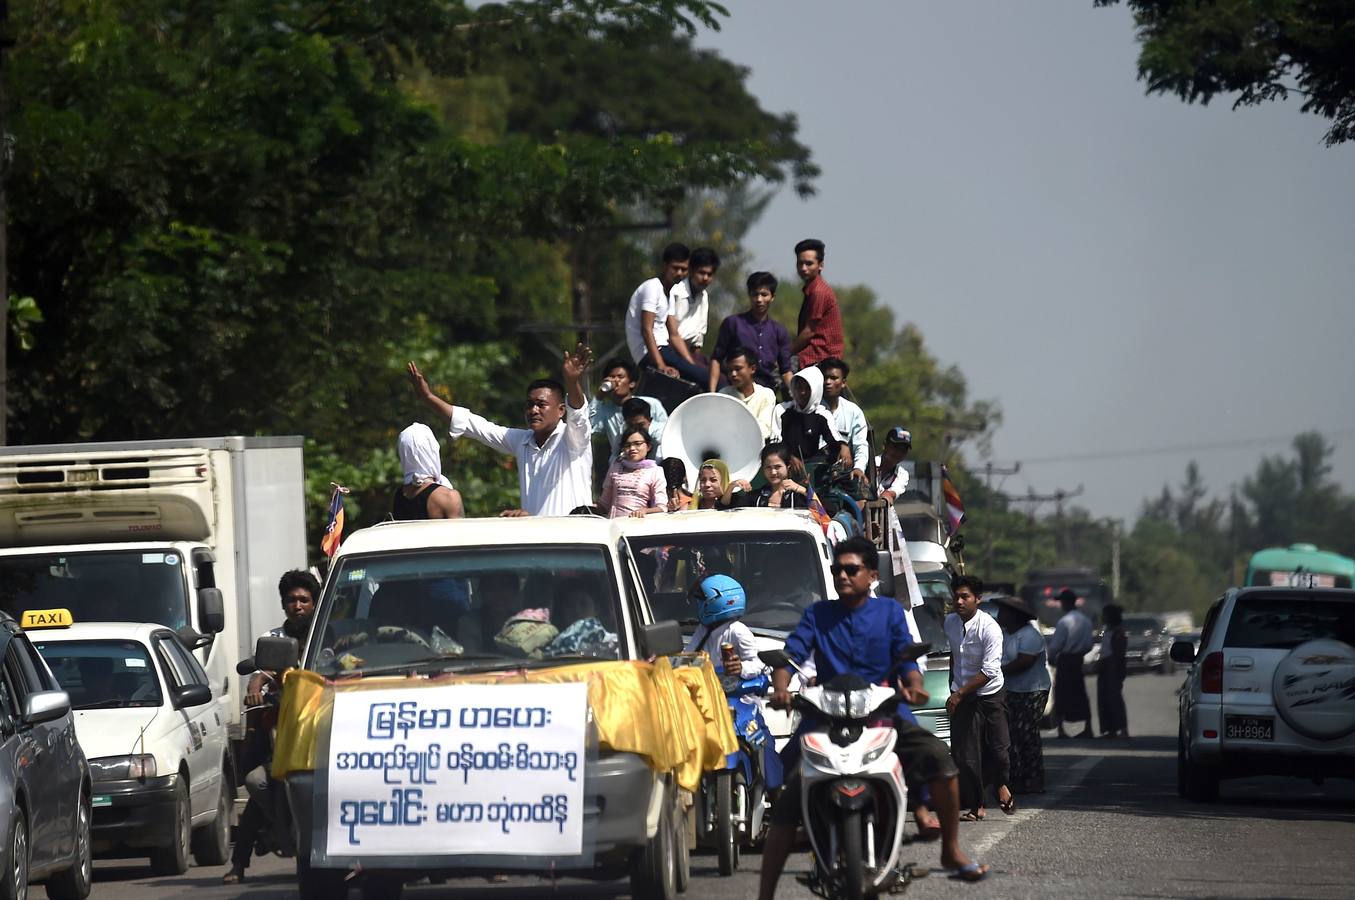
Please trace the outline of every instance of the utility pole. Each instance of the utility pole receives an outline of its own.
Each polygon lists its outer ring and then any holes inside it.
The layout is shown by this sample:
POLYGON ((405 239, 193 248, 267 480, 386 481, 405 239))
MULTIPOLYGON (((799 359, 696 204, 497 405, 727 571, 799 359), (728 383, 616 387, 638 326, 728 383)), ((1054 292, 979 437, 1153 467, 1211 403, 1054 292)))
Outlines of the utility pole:
POLYGON ((1056 503, 1056 521, 1055 526, 1056 550, 1061 556, 1064 542, 1063 502, 1080 495, 1084 489, 1081 485, 1074 490, 1059 489, 1049 494, 1036 494, 1032 486, 1024 497, 1014 497, 1009 501, 1014 504, 1028 504, 1027 533, 1027 568, 1033 567, 1033 538, 1035 526, 1035 515, 1038 507, 1050 501, 1056 503))
POLYGON ((988 514, 984 532, 986 538, 984 578, 991 578, 994 565, 993 553, 994 549, 994 525, 997 519, 994 514, 996 496, 993 490, 993 475, 1007 476, 1019 473, 1020 469, 1019 461, 1009 468, 997 466, 990 460, 984 465, 987 493, 987 510, 988 514))
POLYGON ((1120 595, 1121 569, 1121 520, 1113 519, 1111 523, 1112 551, 1112 583, 1111 590, 1112 600, 1118 604, 1120 595))

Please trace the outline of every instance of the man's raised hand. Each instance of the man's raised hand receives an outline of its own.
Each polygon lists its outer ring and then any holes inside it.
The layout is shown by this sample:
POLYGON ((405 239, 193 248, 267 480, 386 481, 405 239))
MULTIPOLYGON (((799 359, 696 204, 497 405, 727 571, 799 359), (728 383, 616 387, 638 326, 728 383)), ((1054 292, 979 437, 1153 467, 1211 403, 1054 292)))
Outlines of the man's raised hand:
POLYGON ((585 343, 579 342, 573 352, 565 351, 563 361, 563 373, 566 379, 572 381, 577 381, 581 379, 594 360, 593 352, 585 343))
POLYGON ((417 366, 413 361, 408 361, 406 371, 411 385, 416 395, 445 418, 450 419, 453 414, 453 406, 433 392, 426 379, 417 366))

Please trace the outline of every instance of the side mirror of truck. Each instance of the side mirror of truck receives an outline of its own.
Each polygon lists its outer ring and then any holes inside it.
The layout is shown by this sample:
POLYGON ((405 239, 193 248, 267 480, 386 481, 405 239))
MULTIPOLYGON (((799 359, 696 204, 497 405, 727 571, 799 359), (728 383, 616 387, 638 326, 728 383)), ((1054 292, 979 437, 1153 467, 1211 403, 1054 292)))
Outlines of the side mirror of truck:
POLYGON ((280 672, 296 667, 299 661, 299 644, 296 639, 284 636, 266 636, 258 639, 254 656, 254 662, 258 670, 273 672, 280 672))
POLYGON ((211 688, 205 684, 189 684, 175 687, 171 691, 171 697, 172 705, 177 709, 189 708, 204 705, 212 700, 211 688))
POLYGON ((665 656, 681 652, 683 648, 683 640, 681 630, 677 620, 662 620, 641 627, 641 637, 646 656, 665 656))
POLYGON ((1170 659, 1174 662, 1188 664, 1194 662, 1195 653, 1193 644, 1187 640, 1179 640, 1172 643, 1169 653, 1170 659))
POLYGON ((213 587, 198 588, 197 594, 199 626, 202 632, 210 634, 218 634, 225 630, 224 615, 224 599, 220 589, 213 587))

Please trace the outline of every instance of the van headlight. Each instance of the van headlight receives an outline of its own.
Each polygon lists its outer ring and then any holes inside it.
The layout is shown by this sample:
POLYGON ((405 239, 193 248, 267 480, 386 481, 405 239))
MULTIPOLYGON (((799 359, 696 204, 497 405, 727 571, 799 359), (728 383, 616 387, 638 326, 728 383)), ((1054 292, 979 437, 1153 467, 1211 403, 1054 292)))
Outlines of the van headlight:
POLYGON ((157 770, 154 756, 149 754, 135 754, 133 755, 94 758, 87 760, 92 781, 142 780, 156 776, 157 770))

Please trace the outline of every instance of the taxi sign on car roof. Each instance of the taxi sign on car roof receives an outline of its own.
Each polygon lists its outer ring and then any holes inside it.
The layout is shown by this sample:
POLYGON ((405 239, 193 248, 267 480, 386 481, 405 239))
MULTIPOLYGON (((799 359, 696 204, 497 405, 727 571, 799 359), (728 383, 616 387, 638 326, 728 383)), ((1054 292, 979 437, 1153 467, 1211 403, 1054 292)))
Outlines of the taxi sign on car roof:
POLYGON ((40 610, 24 610, 20 622, 22 628, 29 629, 68 627, 73 624, 73 618, 69 610, 64 608, 56 608, 40 610))

